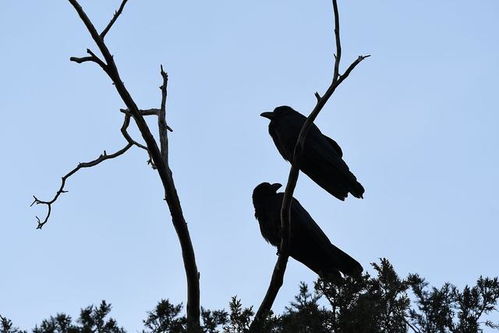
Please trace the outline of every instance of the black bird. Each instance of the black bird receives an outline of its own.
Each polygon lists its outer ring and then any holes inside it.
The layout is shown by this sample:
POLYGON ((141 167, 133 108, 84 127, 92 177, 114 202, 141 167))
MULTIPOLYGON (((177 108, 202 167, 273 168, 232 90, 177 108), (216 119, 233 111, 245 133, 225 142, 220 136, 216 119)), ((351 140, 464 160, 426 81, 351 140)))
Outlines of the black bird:
MULTIPOLYGON (((305 209, 301 205, 297 200, 293 198, 291 206, 291 235, 289 247, 289 255, 309 268, 323 278, 333 282, 341 280, 341 275, 339 272, 352 276, 358 276, 363 270, 361 265, 347 254, 332 244, 328 238, 305 209)), ((280 232, 281 228, 280 212, 284 193, 276 191, 283 185, 277 183, 273 184, 265 182, 255 187, 253 194, 253 202, 255 210, 255 216, 259 223, 262 237, 275 247, 279 247, 281 238, 280 232)))
MULTIPOLYGON (((364 188, 358 181, 342 158, 343 154, 339 145, 332 139, 322 134, 318 127, 312 124, 305 141, 304 147, 301 158, 298 164, 299 168, 320 186, 332 195, 341 200, 345 199, 349 193, 358 198, 362 198, 364 192, 364 188)), ((270 119, 269 132, 278 150, 285 160, 291 161, 294 152, 294 148, 300 131, 306 119, 306 117, 288 106, 279 106, 272 112, 264 112, 260 116, 270 119)))

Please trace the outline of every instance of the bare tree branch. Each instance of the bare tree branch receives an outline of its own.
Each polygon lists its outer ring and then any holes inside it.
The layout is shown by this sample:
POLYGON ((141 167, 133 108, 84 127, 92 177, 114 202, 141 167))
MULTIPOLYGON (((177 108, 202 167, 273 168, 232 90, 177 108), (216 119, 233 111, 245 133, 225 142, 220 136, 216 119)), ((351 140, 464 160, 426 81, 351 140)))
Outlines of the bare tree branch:
POLYGON ((127 129, 129 125, 131 116, 129 115, 125 115, 124 122, 120 130, 123 136, 129 143, 137 146, 138 147, 147 151, 147 147, 139 143, 132 139, 130 135, 127 130, 127 129))
POLYGON ((40 229, 47 223, 52 211, 52 204, 58 199, 60 195, 68 192, 64 189, 67 179, 70 177, 81 169, 84 168, 89 168, 97 165, 106 160, 112 159, 117 157, 123 154, 131 148, 134 145, 128 142, 127 145, 113 154, 107 154, 105 150, 97 159, 87 162, 82 162, 78 164, 75 168, 68 173, 62 177, 61 185, 59 189, 54 196, 50 201, 46 201, 40 200, 35 196, 33 196, 34 200, 30 206, 42 204, 48 207, 47 213, 43 221, 36 215, 37 223, 37 229, 40 229))
POLYGON ((86 62, 92 61, 95 62, 94 58, 90 56, 86 56, 88 57, 70 57, 70 61, 72 61, 80 64, 86 62))
POLYGON ((351 64, 344 73, 344 74, 339 75, 338 78, 336 86, 337 86, 343 82, 350 74, 357 65, 365 59, 371 56, 369 55, 362 55, 364 56, 360 56, 352 63, 351 64))
MULTIPOLYGON (((149 158, 147 162, 148 165, 151 165, 152 169, 156 170, 156 167, 149 152, 147 147, 139 143, 133 139, 131 137, 127 130, 128 124, 129 126, 131 116, 130 113, 128 113, 124 112, 125 114, 125 120, 121 130, 123 136, 127 141, 128 142, 140 148, 145 150, 148 154, 149 158)), ((119 110, 122 111, 123 113, 123 108, 119 110)))
POLYGON ((68 0, 74 8, 95 42, 104 58, 107 68, 106 72, 114 84, 115 88, 122 99, 134 120, 145 142, 152 161, 156 167, 165 191, 165 196, 170 212, 173 224, 178 236, 182 251, 184 266, 186 274, 188 294, 187 301, 187 329, 189 333, 194 332, 200 332, 200 307, 199 274, 196 263, 194 251, 190 237, 189 231, 186 223, 170 169, 163 159, 161 152, 140 110, 122 81, 112 55, 111 54, 103 39, 80 5, 77 0, 68 0))
POLYGON ((160 111, 158 115, 158 129, 159 133, 160 141, 161 154, 164 162, 168 167, 168 126, 166 122, 166 106, 167 94, 168 74, 163 70, 163 66, 161 64, 160 68, 160 72, 163 80, 163 83, 160 87, 162 94, 161 102, 160 111))
POLYGON ((103 39, 104 39, 106 35, 112 27, 122 12, 128 0, 123 0, 118 10, 116 11, 111 20, 102 32, 101 31, 100 38, 103 39))
POLYGON ((262 323, 267 316, 274 302, 278 292, 283 282, 288 256, 291 222, 290 218, 291 204, 294 190, 296 186, 299 174, 299 164, 306 138, 311 126, 318 115, 336 89, 349 75, 356 66, 363 60, 370 56, 359 56, 348 68, 343 75, 339 75, 341 56, 341 44, 340 35, 339 14, 337 0, 332 0, 335 26, 334 30, 337 52, 335 56, 333 78, 329 87, 322 97, 317 92, 314 94, 317 100, 316 105, 311 113, 307 118, 301 129, 295 146, 289 174, 281 209, 281 242, 279 250, 279 256, 275 266, 270 285, 250 327, 250 332, 258 332, 261 328, 262 323))
POLYGON ((339 12, 337 2, 337 0, 332 0, 333 11, 334 21, 334 31, 336 47, 336 53, 335 58, 333 78, 334 83, 337 79, 339 75, 339 70, 341 59, 342 52, 341 43, 340 33, 339 12))
MULTIPOLYGON (((160 111, 160 109, 156 108, 152 108, 148 109, 140 109, 139 112, 144 116, 149 116, 153 115, 158 116, 160 111)), ((120 112, 127 114, 131 114, 131 112, 127 109, 120 109, 120 112)))
POLYGON ((314 93, 315 98, 316 96, 317 102, 320 101, 321 97, 319 93, 317 92, 314 93))
MULTIPOLYGON (((149 116, 153 115, 158 116, 160 115, 161 110, 157 108, 152 108, 148 109, 142 109, 138 111, 143 115, 141 116, 149 116)), ((129 110, 127 109, 120 109, 121 112, 127 114, 131 114, 129 110)), ((166 127, 168 131, 173 132, 173 131, 167 124, 167 127, 166 127)), ((160 88, 161 90, 161 87, 160 88)))
POLYGON ((87 49, 87 53, 91 55, 90 56, 84 57, 70 57, 70 61, 77 62, 75 63, 93 62, 97 64, 107 73, 109 69, 107 65, 96 55, 89 49, 87 49))
MULTIPOLYGON (((140 148, 144 149, 148 152, 149 158, 147 162, 147 164, 151 165, 152 169, 156 169, 156 167, 148 150, 147 147, 146 147, 132 139, 126 130, 124 132, 122 127, 122 132, 124 137, 125 137, 128 142, 132 143, 140 148)), ((153 109, 139 110, 140 112, 143 116, 154 115, 159 116, 160 110, 160 109, 155 108, 151 108, 153 109)), ((120 111, 126 115, 126 116, 125 120, 129 122, 130 120, 131 114, 129 110, 125 109, 120 109, 120 111)), ((168 130, 172 132, 173 130, 168 126, 166 126, 167 130, 168 130)))
POLYGON ((147 148, 133 140, 130 136, 127 131, 130 121, 130 115, 125 115, 124 121, 121 128, 121 131, 128 143, 126 146, 114 153, 108 155, 105 150, 98 158, 88 162, 84 162, 80 163, 72 170, 68 173, 62 177, 61 185, 59 189, 51 200, 47 201, 40 200, 35 196, 33 195, 34 200, 30 206, 42 204, 47 206, 47 213, 43 221, 36 215, 37 223, 37 229, 41 229, 48 221, 51 214, 52 208, 52 204, 58 199, 60 195, 67 192, 64 188, 66 184, 67 179, 77 172, 83 168, 89 168, 97 165, 106 160, 112 159, 117 157, 123 154, 127 151, 134 145, 147 150, 147 148))

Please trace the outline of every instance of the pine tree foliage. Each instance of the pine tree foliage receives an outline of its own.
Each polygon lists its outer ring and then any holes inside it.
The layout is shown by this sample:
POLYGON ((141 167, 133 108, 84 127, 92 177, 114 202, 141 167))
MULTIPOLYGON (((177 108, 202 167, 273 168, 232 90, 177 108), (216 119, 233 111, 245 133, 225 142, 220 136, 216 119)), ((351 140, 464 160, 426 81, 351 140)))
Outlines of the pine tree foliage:
MULTIPOLYGON (((497 310, 497 305, 499 298, 499 278, 479 278, 474 286, 466 286, 461 290, 447 282, 441 288, 430 287, 428 282, 416 274, 410 274, 405 280, 399 277, 387 259, 381 259, 379 263, 372 263, 374 275, 365 273, 357 279, 347 278, 334 284, 320 279, 315 282, 313 290, 305 283, 300 284, 298 294, 281 315, 269 314, 262 329, 262 333, 403 333, 407 332, 426 333, 478 333, 486 329, 499 329, 499 324, 487 319, 488 315, 497 310)), ((108 316, 112 306, 104 301, 97 307, 90 306, 81 310, 79 317, 75 324, 69 315, 60 314, 45 320, 33 329, 32 333, 125 333, 124 329, 119 327, 116 321, 108 316)), ((232 297, 227 310, 212 310, 202 309, 202 329, 204 333, 247 333, 254 314, 253 307, 245 307, 237 297, 232 297)), ((175 305, 168 300, 161 300, 143 322, 144 326, 142 333, 186 333, 186 321, 182 304, 175 305)), ((28 333, 15 327, 11 321, 0 315, 0 333, 28 333)))
POLYGON ((14 327, 12 321, 1 315, 0 316, 0 333, 26 333, 26 331, 20 330, 16 327, 14 327))

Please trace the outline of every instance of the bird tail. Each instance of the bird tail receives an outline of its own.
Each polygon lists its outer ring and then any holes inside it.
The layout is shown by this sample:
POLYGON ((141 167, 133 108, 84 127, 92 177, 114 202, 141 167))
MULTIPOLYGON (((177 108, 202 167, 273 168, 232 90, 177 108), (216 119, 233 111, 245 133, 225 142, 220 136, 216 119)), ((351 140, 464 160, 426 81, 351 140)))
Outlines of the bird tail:
POLYGON ((364 187, 356 180, 352 183, 350 190, 350 192, 354 197, 359 198, 363 198, 363 195, 365 191, 364 187))
POLYGON ((332 265, 336 267, 343 273, 352 276, 357 276, 361 274, 363 270, 362 266, 354 259, 346 253, 337 247, 331 244, 329 260, 331 260, 332 265))

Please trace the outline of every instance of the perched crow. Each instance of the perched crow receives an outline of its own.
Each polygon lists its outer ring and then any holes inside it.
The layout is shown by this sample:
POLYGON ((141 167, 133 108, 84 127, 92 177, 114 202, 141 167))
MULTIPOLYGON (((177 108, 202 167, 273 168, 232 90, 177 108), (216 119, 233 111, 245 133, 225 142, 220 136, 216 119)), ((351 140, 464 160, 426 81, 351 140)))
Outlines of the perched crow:
MULTIPOLYGON (((312 124, 305 141, 304 148, 301 158, 298 162, 299 168, 321 187, 340 200, 344 200, 349 193, 358 198, 362 198, 364 191, 363 186, 357 181, 355 176, 349 170, 349 168, 342 158, 342 151, 338 144, 330 138, 322 134, 318 127, 312 124)), ((274 112, 265 112, 260 115, 271 120, 269 126, 269 132, 272 137, 274 142, 283 158, 288 161, 292 160, 294 149, 300 130, 307 118, 287 105, 275 108, 274 112)))
MULTIPOLYGON (((328 238, 308 213, 294 197, 291 206, 291 237, 289 247, 289 255, 302 263, 323 278, 334 282, 342 279, 340 272, 353 276, 359 275, 363 270, 360 264, 344 252, 332 244, 328 238)), ((280 212, 284 193, 277 193, 277 191, 282 185, 277 183, 273 184, 264 182, 256 186, 253 192, 253 202, 255 210, 255 216, 259 223, 262 236, 273 246, 279 247, 281 237, 280 233, 281 227, 280 212)))

